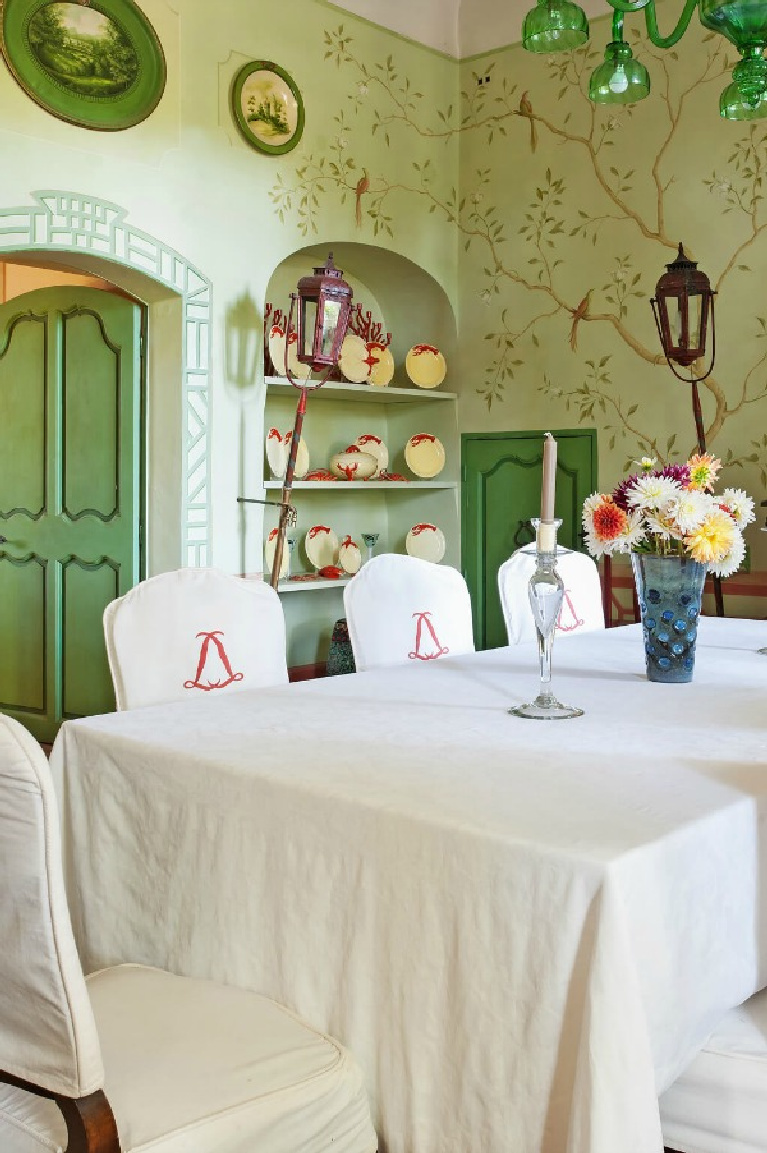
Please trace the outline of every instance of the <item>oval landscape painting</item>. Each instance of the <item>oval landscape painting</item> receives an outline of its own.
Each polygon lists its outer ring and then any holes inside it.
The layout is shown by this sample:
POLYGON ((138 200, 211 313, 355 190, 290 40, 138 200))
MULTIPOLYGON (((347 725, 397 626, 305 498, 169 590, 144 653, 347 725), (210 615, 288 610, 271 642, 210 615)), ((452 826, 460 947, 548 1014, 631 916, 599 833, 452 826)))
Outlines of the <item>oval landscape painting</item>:
POLYGON ((242 114, 252 134, 265 144, 274 146, 284 144, 295 134, 298 122, 298 105, 295 97, 289 86, 281 76, 272 71, 260 70, 251 73, 243 84, 241 94, 241 106, 242 114))
POLYGON ((34 13, 28 24, 28 45, 39 66, 60 86, 79 95, 96 99, 120 96, 128 91, 135 82, 139 72, 139 61, 133 43, 117 23, 96 9, 66 0, 54 0, 34 13))

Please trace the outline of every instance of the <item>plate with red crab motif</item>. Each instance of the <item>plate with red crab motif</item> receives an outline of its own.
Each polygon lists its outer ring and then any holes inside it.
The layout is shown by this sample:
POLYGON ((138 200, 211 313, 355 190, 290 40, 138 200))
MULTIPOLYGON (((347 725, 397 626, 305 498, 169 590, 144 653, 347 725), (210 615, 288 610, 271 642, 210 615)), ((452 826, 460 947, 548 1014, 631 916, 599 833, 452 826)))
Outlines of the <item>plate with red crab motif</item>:
POLYGON ((412 382, 418 387, 426 389, 432 389, 438 387, 444 380, 446 373, 446 364, 443 354, 434 346, 426 344, 420 344, 412 347, 407 354, 405 362, 406 373, 412 382))
POLYGON ((315 568, 320 569, 330 565, 334 565, 338 556, 338 538, 334 531, 326 525, 315 525, 310 528, 306 534, 304 544, 307 557, 310 562, 315 568))
POLYGON ((441 561, 445 552, 445 538, 443 532, 436 525, 427 522, 414 525, 407 534, 405 545, 408 555, 436 563, 441 561))
MULTIPOLYGON (((273 528, 269 533, 264 543, 265 579, 272 574, 276 549, 276 543, 279 532, 279 528, 273 528)), ((286 577, 288 572, 289 552, 286 541, 285 542, 282 555, 279 576, 281 580, 286 577)))
POLYGON ((362 450, 374 457, 377 463, 376 472, 372 475, 377 476, 383 470, 387 469, 389 462, 389 455, 387 446, 377 434, 365 433, 357 437, 354 443, 362 450))
POLYGON ((445 464, 445 452, 442 443, 435 435, 427 433, 419 433, 411 437, 405 446, 404 454, 407 465, 416 476, 425 479, 433 478, 441 472, 445 464))

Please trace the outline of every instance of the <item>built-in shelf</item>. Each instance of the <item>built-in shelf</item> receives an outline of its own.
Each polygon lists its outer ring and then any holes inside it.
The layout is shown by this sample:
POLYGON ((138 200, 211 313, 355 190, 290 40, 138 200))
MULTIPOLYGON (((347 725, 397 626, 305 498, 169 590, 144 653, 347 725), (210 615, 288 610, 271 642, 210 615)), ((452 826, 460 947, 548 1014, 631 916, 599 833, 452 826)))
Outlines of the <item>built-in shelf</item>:
MULTIPOLYGON (((444 401, 457 399, 457 393, 445 392, 438 389, 426 390, 415 387, 380 387, 369 385, 335 381, 327 383, 310 393, 311 403, 318 399, 342 401, 351 400, 380 404, 444 401)), ((297 396, 297 389, 286 379, 279 377, 266 377, 266 383, 270 393, 297 396)))
POLYGON ((302 591, 313 591, 327 589, 335 587, 341 587, 349 583, 352 578, 350 575, 338 578, 319 578, 315 580, 296 581, 288 580, 280 580, 278 583, 278 592, 283 593, 290 593, 302 591))
MULTIPOLYGON (((331 491, 364 490, 370 492, 385 493, 389 491, 449 490, 457 488, 457 482, 432 480, 416 481, 347 481, 343 480, 335 481, 299 481, 293 483, 293 490, 309 491, 313 490, 322 491, 331 491)), ((279 480, 264 481, 264 488, 268 491, 282 490, 283 481, 279 480)))

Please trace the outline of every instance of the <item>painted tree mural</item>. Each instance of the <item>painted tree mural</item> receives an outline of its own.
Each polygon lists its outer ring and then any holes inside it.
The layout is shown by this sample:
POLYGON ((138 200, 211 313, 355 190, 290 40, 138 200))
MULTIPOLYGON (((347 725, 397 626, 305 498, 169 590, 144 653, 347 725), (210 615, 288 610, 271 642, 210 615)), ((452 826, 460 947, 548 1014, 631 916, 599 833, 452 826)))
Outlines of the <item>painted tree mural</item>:
POLYGON ((280 176, 270 195, 280 220, 294 219, 303 236, 317 230, 326 197, 348 206, 364 239, 394 237, 403 213, 435 214, 460 237, 467 304, 461 315, 462 341, 471 340, 474 363, 481 362, 481 379, 474 384, 478 401, 489 411, 508 405, 518 388, 533 389, 556 409, 598 427, 605 452, 630 458, 650 454, 662 461, 686 454, 695 442, 691 414, 685 427, 662 428, 656 399, 665 366, 647 302, 664 264, 674 259, 679 240, 706 269, 722 305, 737 313, 736 352, 704 382, 707 442, 734 468, 744 467, 767 486, 767 302, 761 299, 760 272, 767 256, 764 180, 767 169, 767 127, 720 122, 715 104, 732 65, 725 40, 702 29, 690 33, 682 67, 679 52, 653 49, 632 29, 635 50, 651 68, 655 95, 636 109, 602 109, 587 101, 588 78, 602 52, 590 44, 573 54, 543 60, 514 49, 463 67, 461 100, 435 109, 392 57, 379 61, 360 58, 342 25, 326 34, 325 56, 348 76, 347 99, 335 118, 335 134, 327 149, 304 157, 291 177, 280 176), (446 149, 459 144, 461 180, 445 177, 446 149), (410 177, 391 176, 391 161, 408 149, 410 177), (352 118, 355 140, 369 136, 371 147, 363 157, 349 154, 352 118), (626 376, 633 372, 655 384, 627 389, 626 376), (692 193, 685 172, 687 153, 695 155, 692 193), (711 243, 704 260, 695 241, 711 243))

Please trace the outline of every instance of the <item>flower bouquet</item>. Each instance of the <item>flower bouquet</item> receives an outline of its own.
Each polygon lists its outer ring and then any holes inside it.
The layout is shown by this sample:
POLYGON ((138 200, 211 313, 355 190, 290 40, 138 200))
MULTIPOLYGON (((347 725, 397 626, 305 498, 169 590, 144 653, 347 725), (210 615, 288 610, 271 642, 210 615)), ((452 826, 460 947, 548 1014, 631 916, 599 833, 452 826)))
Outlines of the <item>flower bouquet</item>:
POLYGON ((656 469, 656 461, 645 457, 639 464, 639 471, 624 479, 611 494, 593 494, 583 504, 583 522, 587 547, 594 557, 630 552, 642 616, 648 679, 668 681, 689 681, 692 677, 698 617, 706 572, 725 578, 738 570, 746 551, 742 531, 755 518, 753 501, 742 489, 726 488, 717 496, 713 491, 721 462, 708 454, 695 454, 687 462, 656 469))

